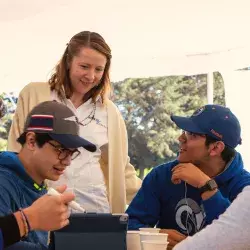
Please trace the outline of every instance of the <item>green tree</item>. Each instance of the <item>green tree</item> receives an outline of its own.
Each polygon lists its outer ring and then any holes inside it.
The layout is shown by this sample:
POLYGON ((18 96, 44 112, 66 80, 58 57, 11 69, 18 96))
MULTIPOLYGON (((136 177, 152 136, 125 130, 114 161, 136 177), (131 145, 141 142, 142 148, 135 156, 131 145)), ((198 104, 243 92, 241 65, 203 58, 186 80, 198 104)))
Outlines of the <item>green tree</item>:
MULTIPOLYGON (((206 75, 201 75, 197 76, 175 76, 151 78, 139 79, 125 79, 124 81, 114 83, 115 95, 115 101, 123 114, 127 126, 129 145, 129 153, 132 163, 139 171, 139 176, 143 178, 144 168, 150 168, 161 163, 174 159, 178 148, 178 137, 180 130, 175 127, 170 118, 170 114, 183 115, 190 115, 198 108, 206 104, 206 75)), ((219 73, 215 73, 215 92, 215 103, 224 104, 224 98, 223 81, 219 73)))
MULTIPOLYGON (((9 112, 7 112, 7 114, 3 117, 0 120, 0 151, 2 151, 6 150, 7 146, 7 140, 11 124, 13 116, 13 114, 9 112)), ((1 94, 0 97, 2 99, 4 94, 1 94)), ((8 103, 7 105, 7 111, 8 109, 8 103)))
POLYGON ((7 146, 7 140, 10 128, 13 115, 9 113, 8 113, 1 119, 0 124, 0 151, 2 151, 6 150, 7 146))

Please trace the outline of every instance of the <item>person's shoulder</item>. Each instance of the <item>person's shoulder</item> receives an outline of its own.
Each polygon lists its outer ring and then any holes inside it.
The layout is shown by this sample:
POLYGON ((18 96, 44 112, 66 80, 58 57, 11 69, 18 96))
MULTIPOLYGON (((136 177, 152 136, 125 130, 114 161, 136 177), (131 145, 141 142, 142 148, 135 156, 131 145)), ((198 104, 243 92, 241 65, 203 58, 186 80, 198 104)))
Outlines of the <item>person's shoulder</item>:
POLYGON ((124 124, 124 120, 122 115, 119 109, 114 102, 109 99, 108 99, 104 102, 106 103, 108 115, 110 115, 112 118, 112 122, 117 122, 122 121, 124 124))
POLYGON ((170 161, 162 164, 154 168, 156 172, 157 171, 165 171, 163 170, 167 171, 171 171, 173 167, 177 165, 178 163, 178 161, 176 160, 172 160, 174 161, 170 161))
POLYGON ((108 110, 112 110, 120 113, 119 109, 118 108, 115 103, 111 100, 110 99, 106 99, 105 102, 107 106, 108 110))
POLYGON ((30 93, 43 92, 49 89, 50 89, 50 87, 48 83, 46 82, 32 82, 28 84, 21 90, 20 94, 21 93, 23 95, 29 94, 30 93))
POLYGON ((19 182, 18 178, 19 179, 17 175, 16 175, 12 172, 6 168, 3 168, 0 164, 0 190, 8 190, 10 192, 14 190, 18 191, 17 190, 17 186, 19 182))
MULTIPOLYGON (((4 179, 7 177, 5 176, 9 177, 13 172, 12 168, 17 158, 18 157, 16 153, 9 151, 0 151, 0 185, 1 183, 1 178, 4 179)), ((13 179, 6 178, 9 179, 10 181, 13 179)))
POLYGON ((242 157, 240 153, 238 152, 237 151, 234 157, 233 157, 231 161, 228 165, 229 165, 225 172, 231 172, 233 175, 233 177, 237 177, 242 178, 246 177, 248 178, 250 177, 250 173, 246 168, 245 170, 244 165, 242 157))

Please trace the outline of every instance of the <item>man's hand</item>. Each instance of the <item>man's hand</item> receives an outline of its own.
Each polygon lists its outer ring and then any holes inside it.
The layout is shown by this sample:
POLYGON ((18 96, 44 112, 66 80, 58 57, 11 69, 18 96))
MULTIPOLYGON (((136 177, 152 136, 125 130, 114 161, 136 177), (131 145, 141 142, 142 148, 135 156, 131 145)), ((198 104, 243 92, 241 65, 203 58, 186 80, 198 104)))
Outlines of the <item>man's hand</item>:
POLYGON ((191 163, 180 163, 172 169, 172 177, 171 179, 174 184, 180 184, 182 180, 183 181, 196 188, 199 188, 205 185, 207 181, 211 179, 211 178, 204 173, 197 167, 191 163))
POLYGON ((63 194, 57 196, 53 196, 45 195, 38 199, 29 207, 23 210, 27 216, 32 230, 42 230, 49 231, 59 229, 65 226, 69 223, 69 212, 67 204, 75 198, 74 193, 63 193, 66 189, 66 185, 57 188, 58 193, 59 192, 63 194))
POLYGON ((169 244, 168 245, 167 250, 172 249, 173 249, 174 246, 186 238, 188 236, 186 236, 175 230, 171 229, 162 229, 161 228, 160 233, 167 233, 168 235, 168 240, 169 244))

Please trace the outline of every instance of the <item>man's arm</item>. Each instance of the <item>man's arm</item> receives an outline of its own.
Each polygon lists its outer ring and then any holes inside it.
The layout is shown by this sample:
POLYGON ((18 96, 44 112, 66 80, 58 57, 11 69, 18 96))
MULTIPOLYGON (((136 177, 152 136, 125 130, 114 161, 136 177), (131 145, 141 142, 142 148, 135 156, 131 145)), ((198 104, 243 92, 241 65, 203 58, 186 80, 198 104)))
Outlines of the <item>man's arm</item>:
POLYGON ((21 236, 25 235, 24 234, 24 226, 22 223, 22 219, 20 213, 21 212, 15 212, 17 213, 6 216, 0 218, 0 225, 2 236, 2 246, 6 249, 10 250, 23 249, 23 250, 30 249, 35 249, 39 250, 48 249, 39 244, 29 243, 31 242, 20 241, 21 236), (19 242, 15 244, 14 245, 15 242, 19 242))
POLYGON ((230 206, 231 202, 227 198, 223 197, 223 196, 219 190, 217 190, 213 195, 208 198, 203 199, 202 203, 206 214, 206 220, 207 224, 211 224, 213 220, 218 218, 220 215, 224 213, 226 209, 230 206))
POLYGON ((157 223, 159 219, 160 209, 159 191, 160 189, 159 185, 160 185, 157 174, 157 170, 153 169, 146 177, 143 182, 141 187, 134 199, 133 199, 126 212, 129 216, 129 224, 128 226, 129 230, 137 230, 141 227, 154 227, 156 223, 157 223))
POLYGON ((3 240, 3 236, 1 231, 1 227, 0 229, 0 250, 4 249, 3 248, 3 244, 4 244, 3 240))
POLYGON ((188 238, 177 245, 173 250, 185 250, 190 249, 194 250, 207 249, 219 249, 217 250, 224 249, 230 250, 237 249, 250 249, 250 225, 249 221, 250 213, 250 203, 248 202, 250 194, 250 187, 246 187, 243 191, 235 200, 226 211, 225 213, 220 216, 218 220, 214 220, 212 224, 207 226, 207 227, 193 236, 188 238))
MULTIPOLYGON (((30 228, 31 231, 36 230, 50 231, 59 229, 65 226, 69 223, 68 217, 69 217, 67 204, 74 199, 75 196, 71 193, 65 193, 59 196, 53 196, 45 195, 36 200, 31 206, 24 209, 23 210, 29 222, 30 228)), ((13 214, 0 218, 0 226, 2 233, 2 240, 4 243, 4 247, 5 247, 18 241, 25 235, 25 227, 22 215, 19 210, 13 214)), ((46 249, 47 246, 42 246, 39 244, 35 244, 27 242, 20 242, 12 247, 7 249, 46 249)), ((58 192, 62 193, 67 189, 66 184, 57 188, 58 192)))
MULTIPOLYGON (((174 184, 178 184, 182 181, 184 181, 190 185, 198 189, 205 185, 207 181, 211 179, 211 178, 201 171, 201 170, 191 163, 182 163, 175 166, 172 170, 173 174, 172 175, 172 181, 174 184)), ((211 224, 213 220, 218 218, 220 214, 224 213, 225 211, 231 203, 229 199, 225 198, 218 189, 216 189, 211 191, 207 191, 201 194, 202 201, 206 215, 206 220, 207 224, 211 224)))
MULTIPOLYGON (((13 214, 2 217, 0 217, 0 226, 2 237, 3 247, 6 247, 10 245, 11 244, 18 242, 20 239, 20 227, 22 228, 24 227, 22 226, 19 227, 17 220, 14 214, 13 214)), ((1 246, 0 249, 2 249, 1 246)), ((23 232, 22 235, 24 234, 23 232)), ((21 223, 21 220, 20 221, 21 223)))
MULTIPOLYGON (((13 206, 12 202, 13 198, 12 198, 11 194, 7 188, 8 187, 11 185, 8 180, 4 179, 6 178, 1 178, 0 193, 0 216, 6 216, 11 214, 15 212, 12 206, 13 206)), ((6 248, 4 249, 13 250, 30 250, 28 249, 33 250, 31 249, 37 250, 41 250, 48 249, 38 244, 31 243, 29 242, 21 241, 17 243, 6 248)), ((14 183, 12 186, 12 187, 14 191, 14 183)))
POLYGON ((206 199, 203 197, 203 202, 204 208, 206 212, 206 219, 209 225, 213 220, 218 218, 220 214, 224 213, 225 211, 231 204, 237 196, 241 193, 244 188, 250 185, 250 175, 247 171, 243 170, 232 178, 228 184, 227 190, 228 189, 229 198, 225 198, 221 193, 220 191, 217 192, 213 195, 206 199), (216 205, 216 210, 215 207, 215 203, 216 205))

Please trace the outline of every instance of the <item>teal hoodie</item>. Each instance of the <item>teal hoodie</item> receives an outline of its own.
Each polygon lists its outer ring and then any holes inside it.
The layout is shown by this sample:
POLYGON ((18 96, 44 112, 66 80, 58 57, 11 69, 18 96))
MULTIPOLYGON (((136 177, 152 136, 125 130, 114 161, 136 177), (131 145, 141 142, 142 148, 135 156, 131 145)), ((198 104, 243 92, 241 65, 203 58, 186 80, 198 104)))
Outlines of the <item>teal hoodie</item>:
MULTIPOLYGON (((12 152, 1 152, 0 155, 0 216, 8 215, 17 211, 21 208, 25 208, 30 206, 33 202, 43 195, 48 191, 43 187, 39 187, 26 172, 24 167, 19 159, 17 154, 12 152)), ((47 243, 48 233, 44 231, 31 231, 28 235, 19 242, 7 248, 9 250, 17 250, 21 249, 26 250, 37 249, 47 249, 47 243)))

